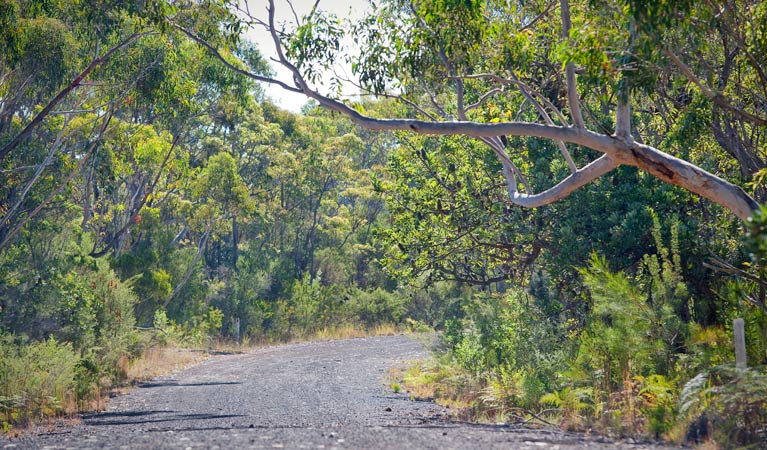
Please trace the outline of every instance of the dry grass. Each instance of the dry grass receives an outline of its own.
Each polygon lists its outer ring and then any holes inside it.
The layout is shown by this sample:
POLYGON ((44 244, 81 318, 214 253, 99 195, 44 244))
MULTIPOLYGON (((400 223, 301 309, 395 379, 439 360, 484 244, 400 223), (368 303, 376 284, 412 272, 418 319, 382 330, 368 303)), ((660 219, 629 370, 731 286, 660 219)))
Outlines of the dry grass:
POLYGON ((721 450, 721 446, 715 442, 711 440, 707 440, 702 443, 694 445, 693 449, 698 450, 721 450))
MULTIPOLYGON (((124 394, 130 391, 136 383, 150 380, 158 377, 165 376, 205 361, 212 354, 206 351, 189 349, 170 346, 157 346, 148 348, 138 359, 125 363, 125 381, 122 385, 113 387, 108 391, 113 394, 124 394)), ((91 410, 102 410, 106 408, 107 402, 106 398, 100 398, 98 404, 91 410)))
POLYGON ((153 347, 148 349, 141 357, 129 364, 125 370, 128 382, 144 381, 161 376, 166 375, 201 362, 209 357, 209 353, 202 351, 171 347, 153 347))
POLYGON ((460 371, 450 370, 441 366, 433 359, 411 361, 406 368, 394 368, 389 370, 388 377, 390 387, 396 385, 404 387, 405 392, 409 394, 412 399, 432 401, 453 411, 452 415, 456 418, 462 420, 477 420, 472 407, 475 403, 476 399, 479 394, 479 387, 470 382, 460 371))
POLYGON ((298 339, 295 341, 321 341, 345 339, 379 336, 387 336, 408 333, 410 329, 402 329, 390 324, 378 325, 371 329, 359 328, 349 324, 333 327, 325 328, 306 338, 298 339))
MULTIPOLYGON (((127 357, 121 359, 118 363, 118 370, 122 371, 126 378, 125 384, 108 389, 95 386, 90 394, 79 402, 75 400, 74 393, 69 393, 62 403, 62 414, 25 423, 17 424, 6 433, 0 433, 6 436, 15 437, 28 433, 49 432, 63 426, 70 426, 82 422, 75 413, 85 411, 103 411, 107 406, 110 393, 127 393, 136 382, 144 381, 171 373, 201 362, 209 357, 209 353, 205 352, 171 347, 151 347, 139 358, 131 362, 127 357)), ((108 385, 109 380, 102 380, 102 385, 108 385)))

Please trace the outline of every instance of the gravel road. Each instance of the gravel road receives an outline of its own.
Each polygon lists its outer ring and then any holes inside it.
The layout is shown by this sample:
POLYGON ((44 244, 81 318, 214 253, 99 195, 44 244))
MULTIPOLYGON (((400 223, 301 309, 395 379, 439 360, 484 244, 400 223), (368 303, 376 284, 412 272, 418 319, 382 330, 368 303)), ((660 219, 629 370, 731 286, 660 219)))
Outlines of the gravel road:
POLYGON ((417 339, 403 336, 386 337, 292 344, 259 349, 246 354, 216 356, 199 365, 171 376, 141 385, 128 394, 113 398, 106 412, 84 416, 82 425, 56 427, 41 433, 10 439, 0 437, 0 448, 95 449, 99 448, 228 449, 268 448, 317 449, 390 449, 409 448, 436 449, 581 449, 650 449, 671 448, 656 445, 619 442, 550 430, 536 430, 505 426, 473 425, 448 421, 447 411, 430 402, 412 401, 406 393, 395 394, 385 388, 387 370, 428 354, 417 339))

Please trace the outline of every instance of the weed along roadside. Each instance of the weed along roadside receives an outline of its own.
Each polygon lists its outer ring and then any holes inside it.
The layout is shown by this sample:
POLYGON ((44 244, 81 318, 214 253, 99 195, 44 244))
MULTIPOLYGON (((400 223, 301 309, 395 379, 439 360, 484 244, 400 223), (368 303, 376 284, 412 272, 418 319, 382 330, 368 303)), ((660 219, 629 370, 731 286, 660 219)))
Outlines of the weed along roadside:
MULTIPOLYGON (((590 433, 613 437, 665 442, 710 448, 724 448, 767 443, 764 431, 767 418, 767 373, 764 366, 747 367, 742 318, 734 320, 732 330, 691 326, 683 352, 674 351, 673 342, 680 344, 679 328, 667 328, 673 322, 670 311, 645 309, 638 284, 642 280, 609 271, 602 259, 594 258, 583 274, 593 298, 594 321, 579 335, 570 335, 570 343, 555 334, 568 331, 551 322, 536 323, 537 312, 526 294, 510 292, 495 296, 484 296, 465 306, 466 316, 457 322, 447 324, 432 358, 421 360, 390 374, 392 391, 408 393, 413 399, 426 399, 448 408, 452 418, 476 423, 505 424, 590 433), (658 339, 648 343, 646 335, 658 339)), ((653 279, 653 297, 656 303, 674 302, 673 295, 685 295, 674 265, 673 253, 658 243, 662 256, 646 256, 647 263, 657 271, 642 274, 653 279)))
POLYGON ((2 400, 4 434, 11 436, 43 429, 58 421, 65 423, 78 419, 79 413, 100 411, 107 407, 111 397, 128 392, 136 384, 161 376, 165 376, 204 361, 209 355, 208 351, 169 346, 147 348, 138 358, 131 360, 127 358, 118 362, 119 377, 105 375, 102 368, 86 359, 81 359, 69 346, 50 339, 42 344, 19 347, 7 342, 3 343, 3 360, 0 364, 5 384, 2 400))

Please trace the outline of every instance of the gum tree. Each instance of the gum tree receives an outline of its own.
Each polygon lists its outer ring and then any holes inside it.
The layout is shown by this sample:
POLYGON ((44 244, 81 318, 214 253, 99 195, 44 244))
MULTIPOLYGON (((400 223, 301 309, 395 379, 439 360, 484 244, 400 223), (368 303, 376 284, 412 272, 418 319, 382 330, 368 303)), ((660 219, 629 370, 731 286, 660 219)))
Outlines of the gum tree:
POLYGON ((718 139, 744 168, 743 175, 758 173, 765 164, 743 152, 758 153, 765 123, 763 65, 764 7, 752 2, 718 4, 627 0, 620 2, 511 2, 472 0, 387 0, 359 23, 344 25, 337 17, 323 12, 319 1, 302 20, 294 10, 295 29, 276 23, 276 2, 270 0, 265 13, 236 4, 243 25, 269 30, 278 63, 289 71, 291 80, 256 75, 188 28, 183 31, 217 55, 227 66, 254 78, 300 94, 370 130, 399 130, 428 135, 461 135, 478 139, 491 148, 498 160, 511 204, 533 208, 553 203, 619 166, 632 166, 719 204, 744 220, 759 206, 752 196, 720 175, 666 151, 662 127, 654 123, 648 127, 644 117, 669 117, 658 105, 661 94, 695 97, 714 108, 718 139), (542 138, 554 142, 567 169, 557 181, 537 191, 525 179, 532 162, 525 157, 527 141, 542 138), (341 62, 349 62, 361 93, 397 98, 410 108, 408 115, 388 118, 372 117, 339 94, 342 82, 355 83, 336 70, 341 62), (717 86, 704 71, 717 72, 705 63, 717 63, 716 58, 724 59, 717 86), (352 36, 356 45, 345 49, 345 35, 352 36), (689 56, 699 54, 712 59, 700 62, 689 56), (723 55, 723 41, 729 43, 730 54, 723 55), (738 77, 725 72, 737 67, 738 77))

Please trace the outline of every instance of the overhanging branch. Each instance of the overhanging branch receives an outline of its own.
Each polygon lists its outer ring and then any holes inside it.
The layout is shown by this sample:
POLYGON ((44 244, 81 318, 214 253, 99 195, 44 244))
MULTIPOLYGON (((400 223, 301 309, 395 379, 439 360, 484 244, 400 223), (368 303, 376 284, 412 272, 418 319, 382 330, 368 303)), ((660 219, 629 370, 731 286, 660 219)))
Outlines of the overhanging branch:
POLYGON ((553 203, 566 197, 579 188, 604 175, 620 165, 608 155, 606 153, 594 161, 573 173, 556 185, 540 193, 531 195, 517 193, 511 197, 511 202, 517 205, 525 207, 539 207, 553 203))
MULTIPOLYGON (((745 221, 759 205, 744 190, 689 162, 676 158, 655 148, 634 142, 630 135, 630 113, 628 98, 618 108, 618 132, 616 136, 593 132, 578 124, 583 120, 578 118, 580 112, 579 103, 571 98, 571 113, 576 126, 557 126, 550 123, 507 122, 489 123, 477 123, 466 120, 454 121, 432 121, 400 118, 392 119, 383 119, 366 116, 349 105, 338 100, 321 94, 309 86, 298 68, 287 59, 275 23, 275 0, 269 0, 268 8, 269 18, 266 27, 270 31, 277 55, 276 61, 290 71, 296 87, 288 90, 299 92, 318 102, 320 106, 346 116, 355 124, 373 131, 407 131, 427 135, 461 135, 475 137, 489 143, 501 161, 508 184, 511 201, 518 205, 530 207, 545 205, 566 197, 571 192, 622 164, 635 166, 660 179, 707 198, 728 209, 745 221), (577 144, 605 154, 573 173, 555 186, 538 194, 516 192, 516 177, 520 175, 504 150, 496 148, 494 141, 499 136, 535 137, 577 144)), ((245 72, 244 74, 260 81, 267 77, 245 72)), ((282 87, 287 84, 269 79, 282 87)), ((573 88, 570 92, 577 95, 577 90, 573 88)), ((566 0, 561 3, 568 7, 566 0)), ((462 114, 465 109, 458 109, 462 114)))

